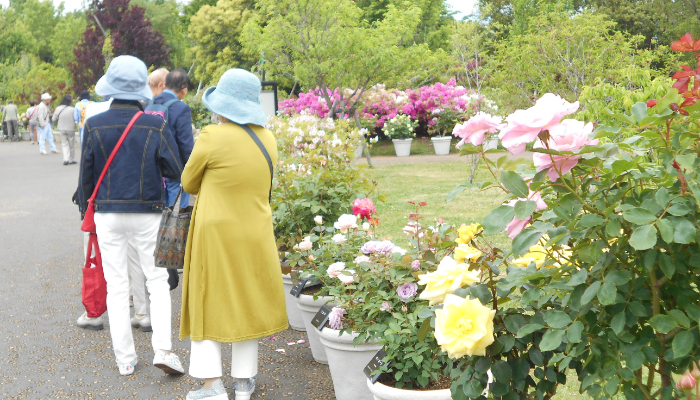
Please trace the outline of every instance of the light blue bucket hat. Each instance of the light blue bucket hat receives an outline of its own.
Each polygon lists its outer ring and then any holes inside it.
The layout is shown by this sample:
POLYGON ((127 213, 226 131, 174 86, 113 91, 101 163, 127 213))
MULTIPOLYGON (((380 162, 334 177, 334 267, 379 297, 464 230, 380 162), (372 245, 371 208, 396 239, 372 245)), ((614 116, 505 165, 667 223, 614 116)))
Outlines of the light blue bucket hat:
POLYGON ((266 115, 260 103, 261 83, 258 77, 250 72, 242 69, 230 69, 222 75, 216 86, 208 88, 203 95, 202 100, 206 108, 218 115, 222 116, 231 121, 241 124, 253 124, 261 126, 265 125, 267 121, 266 115))
POLYGON ((122 100, 141 100, 148 101, 152 100, 153 96, 151 91, 147 84, 148 76, 147 68, 144 62, 134 56, 122 55, 113 59, 110 64, 106 74, 101 77, 95 87, 96 94, 122 100))

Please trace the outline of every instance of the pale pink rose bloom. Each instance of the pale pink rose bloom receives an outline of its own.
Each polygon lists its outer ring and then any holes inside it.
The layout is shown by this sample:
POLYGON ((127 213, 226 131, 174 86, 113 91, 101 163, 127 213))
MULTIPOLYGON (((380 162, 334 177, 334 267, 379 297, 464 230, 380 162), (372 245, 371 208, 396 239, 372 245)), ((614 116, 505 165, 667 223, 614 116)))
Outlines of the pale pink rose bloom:
POLYGON ((342 272, 345 268, 345 263, 341 262, 337 262, 332 264, 328 267, 327 272, 330 277, 339 277, 341 274, 341 270, 342 272))
POLYGON ((461 147, 466 141, 476 146, 481 145, 484 141, 486 133, 494 133, 505 126, 501 124, 502 120, 501 117, 495 116, 482 112, 478 112, 478 113, 462 124, 458 124, 454 127, 452 135, 463 139, 455 145, 457 148, 461 147))
MULTIPOLYGON (((566 119, 559 124, 549 128, 549 132, 550 136, 546 146, 541 140, 534 144, 534 148, 548 148, 559 151, 576 151, 587 145, 594 145, 598 144, 598 139, 589 140, 589 137, 593 130, 593 124, 571 119, 566 119)), ((562 174, 568 173, 578 162, 580 155, 554 155, 539 153, 533 154, 533 160, 538 172, 550 168, 546 176, 553 182, 557 180, 560 176, 557 170, 558 168, 562 174)))
POLYGON ((300 250, 302 251, 306 251, 311 250, 312 246, 312 242, 304 240, 298 245, 300 250))
POLYGON ((547 93, 540 98, 533 107, 525 110, 518 110, 506 118, 507 123, 506 127, 501 130, 499 136, 504 147, 506 148, 514 155, 524 152, 526 148, 526 144, 535 140, 540 132, 557 124, 563 117, 576 111, 579 106, 579 102, 570 103, 558 96, 551 93, 547 93))
POLYGON ((334 223, 334 227, 342 232, 349 230, 347 229, 352 229, 357 228, 357 216, 350 214, 344 214, 339 217, 337 222, 334 223))
MULTIPOLYGON (((514 239, 529 223, 531 219, 530 217, 524 220, 519 220, 514 216, 510 223, 506 226, 506 230, 509 238, 514 239)), ((542 198, 540 192, 529 190, 529 194, 527 199, 521 198, 516 199, 518 200, 512 200, 507 204, 514 207, 517 202, 530 200, 536 202, 536 210, 540 210, 545 209, 548 207, 542 198)))
POLYGON ((345 235, 341 234, 337 234, 332 237, 332 241, 337 244, 341 244, 345 242, 347 239, 345 235))
POLYGON ((370 260, 370 258, 368 256, 363 255, 356 257, 357 258, 353 261, 357 264, 359 264, 363 262, 369 262, 370 260))
POLYGON ((347 275, 349 274, 340 273, 337 277, 343 284, 350 284, 354 282, 354 275, 355 271, 353 270, 346 270, 344 271, 351 274, 347 275))
POLYGON ((333 307, 331 312, 329 315, 329 324, 330 328, 337 330, 343 330, 343 325, 342 320, 345 310, 337 307, 333 307))
POLYGON ((386 301, 384 302, 383 302, 380 308, 381 311, 388 311, 392 309, 392 307, 390 303, 386 301))

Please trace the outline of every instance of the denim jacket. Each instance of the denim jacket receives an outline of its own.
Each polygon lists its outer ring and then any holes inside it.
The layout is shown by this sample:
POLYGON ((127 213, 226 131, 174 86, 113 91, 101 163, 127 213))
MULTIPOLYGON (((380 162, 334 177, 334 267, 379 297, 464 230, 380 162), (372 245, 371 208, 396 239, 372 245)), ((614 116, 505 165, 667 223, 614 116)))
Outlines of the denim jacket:
MULTIPOLYGON (((158 116, 143 114, 139 118, 117 152, 107 173, 102 182, 95 201, 95 212, 146 213, 160 213, 164 209, 165 199, 163 176, 176 179, 180 178, 182 170, 177 146, 166 122, 158 116)), ((114 99, 109 110, 89 118, 85 123, 85 140, 81 162, 78 196, 81 215, 86 211, 87 204, 107 160, 126 127, 136 112, 143 109, 138 102, 114 99)))

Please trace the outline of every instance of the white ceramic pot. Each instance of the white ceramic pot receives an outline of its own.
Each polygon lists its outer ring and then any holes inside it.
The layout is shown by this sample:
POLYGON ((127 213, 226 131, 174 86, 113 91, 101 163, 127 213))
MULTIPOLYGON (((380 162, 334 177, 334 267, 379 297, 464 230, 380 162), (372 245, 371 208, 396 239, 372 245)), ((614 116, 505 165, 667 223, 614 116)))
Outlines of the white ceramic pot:
POLYGON ((337 400, 372 400, 373 396, 366 384, 367 379, 363 371, 364 367, 383 346, 373 343, 363 343, 353 346, 353 340, 358 334, 352 334, 344 333, 339 337, 340 331, 327 328, 319 333, 321 341, 325 347, 329 366, 337 400))
POLYGON ((282 274, 286 303, 286 308, 290 327, 294 330, 302 332, 306 330, 299 307, 297 307, 297 302, 295 296, 291 295, 290 292, 293 286, 292 280, 289 274, 282 274))
MULTIPOLYGON (((303 322, 306 329, 307 335, 315 361, 324 364, 328 364, 328 361, 324 347, 321 343, 318 333, 318 329, 311 324, 311 321, 321 307, 323 305, 333 300, 333 296, 322 296, 315 300, 309 295, 301 294, 297 299, 296 297, 297 307, 300 309, 303 322)), ((331 303, 327 304, 332 307, 331 303)))
POLYGON ((448 155, 450 150, 451 143, 452 137, 450 136, 445 136, 443 137, 432 137, 431 140, 433 144, 434 150, 436 155, 448 155))
POLYGON ((452 400, 450 389, 432 390, 423 391, 415 390, 399 389, 384 385, 378 382, 372 384, 370 380, 366 378, 366 384, 373 396, 373 400, 452 400))
POLYGON ((28 131, 21 131, 21 140, 24 141, 30 141, 31 139, 30 132, 28 131))
POLYGON ((484 151, 492 149, 497 149, 498 147, 499 141, 498 137, 491 137, 493 138, 489 138, 483 143, 483 147, 484 151))
POLYGON ((56 133, 57 132, 52 132, 54 139, 54 143, 56 144, 60 144, 61 142, 60 134, 56 133))
POLYGON ((399 157, 406 157, 410 155, 411 144, 413 139, 409 138, 410 139, 392 139, 395 148, 396 156, 399 157))
POLYGON ((357 159, 361 158, 363 154, 364 146, 364 138, 363 140, 357 143, 355 148, 354 151, 354 158, 357 159))

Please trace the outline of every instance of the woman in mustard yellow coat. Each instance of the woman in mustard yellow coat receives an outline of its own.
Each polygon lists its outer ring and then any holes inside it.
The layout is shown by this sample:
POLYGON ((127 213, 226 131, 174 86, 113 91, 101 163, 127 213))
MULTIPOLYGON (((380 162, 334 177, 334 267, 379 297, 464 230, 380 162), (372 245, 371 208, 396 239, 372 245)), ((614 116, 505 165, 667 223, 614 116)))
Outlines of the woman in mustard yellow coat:
POLYGON ((257 371, 258 339, 285 330, 288 326, 279 260, 273 230, 269 197, 271 186, 271 167, 277 163, 276 141, 271 132, 261 126, 267 122, 259 100, 261 84, 256 76, 244 70, 231 69, 222 76, 217 86, 207 90, 202 98, 205 106, 219 117, 223 123, 202 128, 182 175, 182 186, 186 192, 197 195, 188 236, 183 277, 183 290, 180 338, 191 337, 190 376, 206 380, 203 388, 188 395, 186 399, 228 399, 221 377, 221 343, 232 342, 232 375, 235 379, 236 400, 248 400, 254 390, 257 371), (248 133, 242 126, 248 126, 253 132, 248 133), (258 138, 263 149, 255 143, 258 138))

